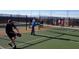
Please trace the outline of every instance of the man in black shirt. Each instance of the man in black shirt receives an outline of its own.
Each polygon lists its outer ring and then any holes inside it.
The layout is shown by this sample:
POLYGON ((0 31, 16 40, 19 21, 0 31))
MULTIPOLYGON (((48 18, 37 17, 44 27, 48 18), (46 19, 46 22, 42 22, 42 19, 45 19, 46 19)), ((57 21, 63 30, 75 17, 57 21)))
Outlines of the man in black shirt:
POLYGON ((6 26, 6 32, 7 36, 11 39, 11 42, 8 44, 15 49, 16 47, 15 41, 16 37, 17 34, 18 33, 19 33, 19 31, 15 25, 14 26, 14 21, 10 20, 8 20, 8 22, 6 26), (17 32, 17 33, 15 33, 14 30, 15 28, 17 32), (12 46, 12 44, 13 44, 13 45, 12 46))

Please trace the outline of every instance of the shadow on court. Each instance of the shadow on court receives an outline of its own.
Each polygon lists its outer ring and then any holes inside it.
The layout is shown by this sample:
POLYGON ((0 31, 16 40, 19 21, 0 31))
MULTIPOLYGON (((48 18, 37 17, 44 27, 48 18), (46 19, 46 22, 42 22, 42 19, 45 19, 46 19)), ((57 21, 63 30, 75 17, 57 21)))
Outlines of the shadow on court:
POLYGON ((60 35, 53 37, 48 36, 44 35, 34 35, 37 36, 42 37, 46 37, 47 39, 42 40, 38 42, 33 43, 26 46, 20 47, 22 48, 18 48, 16 49, 21 49, 29 47, 37 44, 42 43, 49 40, 55 39, 60 40, 71 41, 75 42, 79 42, 79 41, 75 40, 73 40, 65 38, 57 38, 59 37, 63 35, 64 34, 60 34, 60 35))
MULTIPOLYGON (((11 41, 7 38, 0 38, 1 39, 8 41, 11 41)), ((21 41, 16 41, 16 42, 21 43, 26 43, 21 41)), ((25 44, 29 44, 31 43, 27 43, 25 44)))
POLYGON ((55 31, 48 31, 50 32, 59 34, 66 35, 70 36, 79 37, 79 35, 68 34, 66 33, 55 31))

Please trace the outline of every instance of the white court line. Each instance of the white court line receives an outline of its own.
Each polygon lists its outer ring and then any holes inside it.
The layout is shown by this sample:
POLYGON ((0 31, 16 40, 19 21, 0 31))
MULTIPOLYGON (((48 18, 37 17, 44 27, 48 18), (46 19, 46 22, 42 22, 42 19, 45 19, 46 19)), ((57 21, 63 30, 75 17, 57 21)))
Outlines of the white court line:
MULTIPOLYGON (((30 43, 41 39, 46 37, 42 37, 42 38, 37 39, 26 42, 26 43, 30 43)), ((18 46, 22 45, 24 44, 20 44, 18 46)))

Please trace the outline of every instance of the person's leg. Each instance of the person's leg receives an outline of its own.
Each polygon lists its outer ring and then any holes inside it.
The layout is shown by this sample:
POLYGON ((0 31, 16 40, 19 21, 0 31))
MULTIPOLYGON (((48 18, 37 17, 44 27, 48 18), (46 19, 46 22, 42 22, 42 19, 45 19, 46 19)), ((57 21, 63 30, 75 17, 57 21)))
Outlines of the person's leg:
POLYGON ((35 26, 33 29, 33 35, 35 35, 35 26))
POLYGON ((7 33, 7 35, 10 39, 10 41, 8 45, 12 46, 10 47, 15 47, 16 48, 15 40, 16 38, 16 33, 12 32, 14 33, 7 33))
POLYGON ((31 34, 32 36, 34 33, 34 27, 32 27, 31 34))
POLYGON ((10 33, 7 33, 8 38, 9 36, 10 42, 7 44, 10 45, 12 48, 12 43, 11 38, 12 38, 10 33))
POLYGON ((15 47, 16 49, 16 46, 15 41, 16 37, 12 37, 10 38, 11 40, 8 45, 9 45, 14 48, 15 47))
POLYGON ((13 45, 16 46, 15 41, 16 37, 12 37, 11 42, 12 40, 13 45))
POLYGON ((13 48, 17 48, 16 47, 15 41, 16 37, 12 37, 11 39, 12 45, 13 43, 13 48))
POLYGON ((32 26, 31 35, 33 34, 33 28, 32 26))

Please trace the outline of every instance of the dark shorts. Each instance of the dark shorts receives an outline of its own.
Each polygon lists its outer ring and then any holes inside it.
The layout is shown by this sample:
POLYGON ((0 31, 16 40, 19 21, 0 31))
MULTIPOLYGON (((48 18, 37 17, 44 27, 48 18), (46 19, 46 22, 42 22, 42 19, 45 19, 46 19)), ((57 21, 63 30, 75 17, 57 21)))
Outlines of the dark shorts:
POLYGON ((14 32, 8 32, 7 35, 11 40, 11 38, 16 36, 16 33, 14 32))

